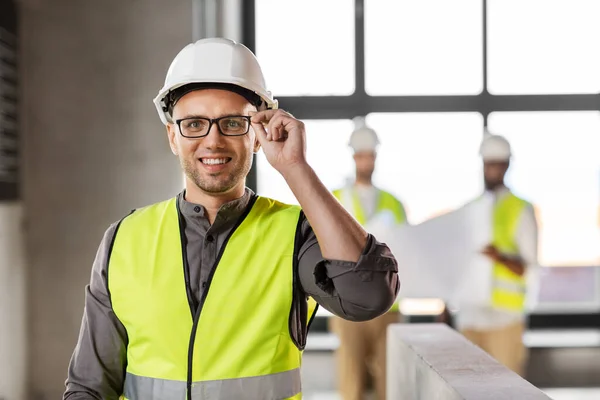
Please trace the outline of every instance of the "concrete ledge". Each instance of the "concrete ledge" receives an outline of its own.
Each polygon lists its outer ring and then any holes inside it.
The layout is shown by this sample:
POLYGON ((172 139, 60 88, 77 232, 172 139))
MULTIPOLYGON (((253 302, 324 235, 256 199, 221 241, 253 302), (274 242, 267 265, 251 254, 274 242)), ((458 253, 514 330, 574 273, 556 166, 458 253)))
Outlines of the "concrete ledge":
POLYGON ((405 399, 410 400, 482 400, 503 399, 534 400, 550 398, 534 386, 500 364, 457 332, 443 324, 431 324, 395 324, 388 327, 387 342, 387 400, 405 399))

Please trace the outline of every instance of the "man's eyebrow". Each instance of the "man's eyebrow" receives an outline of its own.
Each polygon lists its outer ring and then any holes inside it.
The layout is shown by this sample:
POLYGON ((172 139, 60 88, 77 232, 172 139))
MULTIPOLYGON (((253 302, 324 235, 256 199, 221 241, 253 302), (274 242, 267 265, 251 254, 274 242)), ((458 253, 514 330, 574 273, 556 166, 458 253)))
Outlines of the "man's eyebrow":
MULTIPOLYGON (((177 118, 177 120, 181 120, 188 119, 197 118, 210 119, 212 119, 204 115, 192 114, 188 114, 180 118, 177 118)), ((217 118, 236 117, 242 116, 246 117, 248 115, 243 115, 245 114, 241 112, 239 113, 231 113, 222 115, 218 117, 217 118)), ((215 119, 217 119, 216 118, 212 118, 215 119)))
POLYGON ((210 119, 207 117, 202 115, 194 114, 187 114, 180 118, 176 118, 179 120, 190 119, 195 118, 199 118, 210 119))

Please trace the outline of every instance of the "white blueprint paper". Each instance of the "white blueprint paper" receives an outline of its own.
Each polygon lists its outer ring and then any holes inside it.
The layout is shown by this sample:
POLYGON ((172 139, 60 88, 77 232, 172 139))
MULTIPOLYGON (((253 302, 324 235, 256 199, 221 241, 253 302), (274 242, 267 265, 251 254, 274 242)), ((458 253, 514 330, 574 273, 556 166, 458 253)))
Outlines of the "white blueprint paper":
POLYGON ((480 253, 492 240, 493 198, 484 196, 466 205, 463 209, 467 234, 466 254, 465 267, 461 275, 460 281, 454 296, 450 301, 462 307, 484 307, 488 305, 491 297, 493 264, 489 258, 480 253))
POLYGON ((394 226, 381 219, 371 221, 365 228, 380 241, 388 245, 397 259, 399 266, 399 276, 401 281, 400 298, 441 298, 452 302, 463 301, 474 303, 489 301, 491 286, 491 263, 480 252, 491 241, 491 207, 484 201, 470 203, 457 210, 429 220, 415 226, 394 226))

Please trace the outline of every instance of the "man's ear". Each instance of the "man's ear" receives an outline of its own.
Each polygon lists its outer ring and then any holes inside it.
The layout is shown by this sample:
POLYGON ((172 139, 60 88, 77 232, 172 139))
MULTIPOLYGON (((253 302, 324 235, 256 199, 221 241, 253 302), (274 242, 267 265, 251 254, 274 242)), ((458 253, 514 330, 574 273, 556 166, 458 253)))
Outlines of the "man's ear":
POLYGON ((177 134, 175 125, 173 124, 167 124, 166 128, 167 132, 168 139, 171 150, 174 155, 178 156, 178 153, 176 144, 175 139, 176 141, 176 134, 177 134))
POLYGON ((261 147, 260 143, 258 139, 255 134, 255 141, 253 151, 255 154, 259 151, 261 147))

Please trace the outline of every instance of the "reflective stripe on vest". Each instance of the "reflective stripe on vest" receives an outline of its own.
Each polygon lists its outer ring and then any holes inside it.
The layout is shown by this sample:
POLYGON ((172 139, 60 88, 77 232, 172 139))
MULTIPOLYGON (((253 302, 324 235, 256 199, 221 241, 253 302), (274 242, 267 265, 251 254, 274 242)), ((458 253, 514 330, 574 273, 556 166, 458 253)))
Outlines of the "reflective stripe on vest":
MULTIPOLYGON (((281 399, 301 397, 297 374, 301 361, 301 352, 293 342, 289 330, 289 321, 294 289, 294 265, 297 255, 296 230, 299 222, 300 208, 259 197, 249 207, 225 242, 213 268, 198 308, 193 307, 195 300, 187 292, 189 276, 182 254, 185 249, 176 198, 138 210, 123 220, 116 234, 109 262, 108 283, 114 312, 127 330, 128 337, 126 386, 129 400, 156 400, 169 398, 164 388, 173 387, 179 394, 183 384, 184 395, 191 384, 191 394, 219 387, 232 392, 237 389, 244 391, 245 397, 281 399), (139 394, 149 387, 151 391, 148 396, 139 394), (271 393, 273 397, 262 397, 262 393, 271 393), (261 390, 257 395, 247 390, 261 390)), ((307 306, 314 313, 316 303, 311 298, 307 306)), ((200 397, 192 399, 221 399, 221 397, 200 397)))
MULTIPOLYGON (((516 241, 516 234, 521 215, 524 209, 528 206, 527 202, 510 193, 498 201, 494 209, 493 222, 493 243, 500 252, 508 254, 518 254, 518 247, 516 241)), ((494 308, 515 313, 522 313, 525 305, 526 291, 526 281, 524 276, 517 275, 504 265, 499 263, 495 263, 493 270, 492 304, 494 308)))
MULTIPOLYGON (((358 194, 351 188, 345 188, 341 189, 333 190, 333 195, 341 202, 350 214, 352 214, 359 223, 364 226, 367 221, 367 217, 364 208, 361 203, 358 194)), ((394 216, 396 224, 402 224, 406 223, 406 217, 405 210, 401 202, 388 192, 376 188, 378 198, 375 212, 377 213, 387 211, 391 212, 394 216)))
MULTIPOLYGON (((300 368, 272 375, 224 380, 193 382, 191 392, 192 398, 202 400, 245 399, 250 395, 254 399, 287 399, 293 397, 301 391, 300 368)), ((126 400, 141 399, 185 400, 187 392, 186 382, 142 377, 127 373, 125 383, 124 396, 126 400)))

